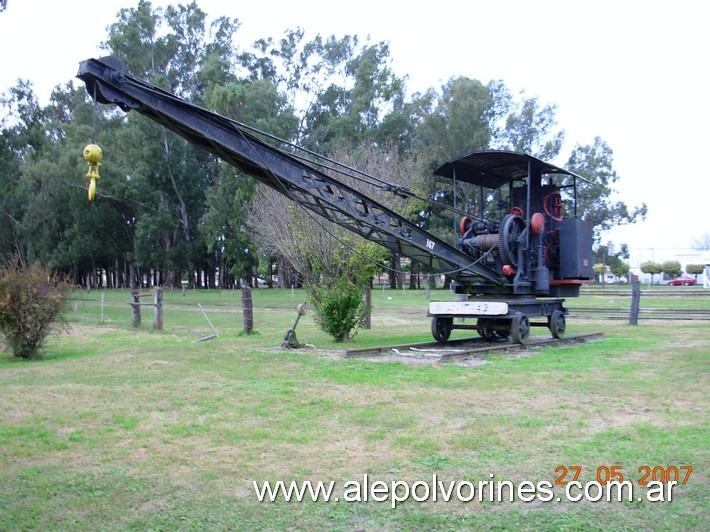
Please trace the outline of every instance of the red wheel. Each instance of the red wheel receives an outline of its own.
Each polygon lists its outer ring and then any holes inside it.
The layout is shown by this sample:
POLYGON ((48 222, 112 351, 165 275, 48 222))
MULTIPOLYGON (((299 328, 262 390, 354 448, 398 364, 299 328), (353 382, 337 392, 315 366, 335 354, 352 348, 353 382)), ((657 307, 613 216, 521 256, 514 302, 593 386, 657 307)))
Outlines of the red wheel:
POLYGON ((472 219, 466 216, 463 216, 460 221, 459 226, 460 236, 464 236, 469 229, 471 225, 472 221, 472 219))
POLYGON ((543 207, 546 215, 553 220, 558 222, 562 220, 562 205, 561 194, 558 190, 554 190, 546 195, 543 201, 543 207))
POLYGON ((524 218, 524 211, 519 207, 512 207, 510 210, 510 214, 514 214, 520 217, 520 218, 524 218))

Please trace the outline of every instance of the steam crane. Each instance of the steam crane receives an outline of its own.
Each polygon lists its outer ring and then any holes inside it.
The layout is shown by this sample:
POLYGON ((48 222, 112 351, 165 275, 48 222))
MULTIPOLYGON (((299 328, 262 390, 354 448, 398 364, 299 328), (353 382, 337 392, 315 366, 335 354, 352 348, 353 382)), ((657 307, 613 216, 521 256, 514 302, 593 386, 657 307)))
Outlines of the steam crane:
MULTIPOLYGON (((125 112, 136 111, 211 153, 313 212, 365 238, 422 264, 431 271, 445 273, 453 279, 460 301, 430 302, 428 315, 432 318, 432 335, 440 342, 447 341, 453 329, 475 329, 486 339, 510 337, 513 342, 525 344, 532 326, 545 326, 558 338, 564 336, 566 311, 563 297, 578 297, 580 285, 592 280, 592 227, 577 217, 577 183, 582 177, 526 154, 506 151, 477 151, 446 163, 433 174, 480 188, 480 214, 462 217, 458 225, 459 235, 456 246, 452 246, 355 188, 334 178, 319 164, 291 152, 280 149, 255 134, 253 128, 190 103, 130 74, 120 60, 110 57, 81 61, 77 77, 85 82, 88 94, 100 103, 117 105, 125 112), (497 198, 498 218, 494 220, 484 218, 486 198, 497 198), (476 324, 466 324, 464 319, 476 319, 476 324)), ((389 193, 406 196, 409 192, 395 185, 385 184, 382 188, 389 193)))

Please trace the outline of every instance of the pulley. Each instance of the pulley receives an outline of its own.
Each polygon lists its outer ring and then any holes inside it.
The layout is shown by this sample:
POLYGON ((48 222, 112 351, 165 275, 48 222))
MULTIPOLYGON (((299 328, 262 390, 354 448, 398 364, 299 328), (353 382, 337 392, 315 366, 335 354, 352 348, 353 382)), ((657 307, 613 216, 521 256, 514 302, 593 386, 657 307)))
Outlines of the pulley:
POLYGON ((508 214, 502 220, 498 237, 498 250, 500 258, 503 264, 508 264, 514 269, 518 267, 518 249, 520 245, 520 238, 525 228, 525 222, 521 217, 516 214, 508 214))

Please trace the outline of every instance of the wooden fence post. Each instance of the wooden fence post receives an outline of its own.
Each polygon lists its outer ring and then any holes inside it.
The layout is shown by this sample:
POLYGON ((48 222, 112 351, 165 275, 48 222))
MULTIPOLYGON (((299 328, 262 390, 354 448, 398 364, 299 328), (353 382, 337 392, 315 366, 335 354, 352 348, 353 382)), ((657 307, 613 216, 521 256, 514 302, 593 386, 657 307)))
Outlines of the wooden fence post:
POLYGON ((242 288, 243 321, 244 325, 244 330, 245 334, 250 334, 253 330, 253 309, 252 302, 251 289, 246 283, 242 288))
POLYGON ((140 302, 139 293, 136 289, 131 292, 132 321, 132 327, 139 327, 141 323, 141 317, 140 302))
POLYGON ((640 281, 637 279, 633 279, 632 284, 631 305, 630 312, 629 325, 637 325, 640 307, 640 281))
POLYGON ((154 291, 154 328, 161 330, 163 327, 163 292, 162 288, 156 288, 154 291))

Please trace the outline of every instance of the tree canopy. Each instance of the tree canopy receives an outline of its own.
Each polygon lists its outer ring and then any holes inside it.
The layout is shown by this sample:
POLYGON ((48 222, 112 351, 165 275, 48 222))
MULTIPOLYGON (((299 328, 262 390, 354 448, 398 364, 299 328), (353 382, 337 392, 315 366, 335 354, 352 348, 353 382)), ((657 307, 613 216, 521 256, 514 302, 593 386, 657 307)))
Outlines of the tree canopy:
MULTIPOLYGON (((15 256, 26 263, 36 262, 71 275, 74 283, 88 286, 190 283, 201 287, 230 286, 272 273, 274 264, 283 281, 294 266, 308 276, 303 260, 271 245, 247 216, 262 199, 252 179, 144 117, 92 102, 83 85, 70 81, 56 87, 47 106, 40 105, 29 81, 21 80, 0 94, 0 261, 7 263, 15 256), (83 147, 92 141, 102 146, 104 155, 96 201, 87 202, 83 147)), ((460 202, 474 204, 476 194, 430 178, 430 170, 461 154, 486 147, 521 150, 548 160, 560 155, 565 132, 557 127, 555 106, 521 95, 512 95, 501 80, 482 81, 454 75, 444 84, 407 97, 406 77, 394 71, 387 42, 372 42, 353 35, 308 35, 300 27, 246 44, 241 42, 240 21, 226 17, 210 18, 195 1, 161 8, 142 0, 135 7, 121 9, 108 29, 102 49, 124 62, 132 73, 195 103, 312 150, 366 166, 369 173, 406 186, 423 198, 451 204, 455 193, 460 202)), ((582 214, 600 230, 618 223, 630 222, 645 214, 645 205, 633 208, 614 199, 614 185, 618 180, 610 147, 599 138, 590 146, 576 146, 569 160, 569 168, 592 180, 580 194, 582 214)), ((422 227, 450 240, 451 214, 412 198, 398 207, 422 227)), ((267 218, 294 207, 278 204, 267 218)))

